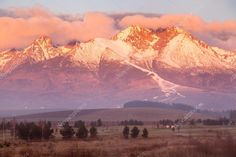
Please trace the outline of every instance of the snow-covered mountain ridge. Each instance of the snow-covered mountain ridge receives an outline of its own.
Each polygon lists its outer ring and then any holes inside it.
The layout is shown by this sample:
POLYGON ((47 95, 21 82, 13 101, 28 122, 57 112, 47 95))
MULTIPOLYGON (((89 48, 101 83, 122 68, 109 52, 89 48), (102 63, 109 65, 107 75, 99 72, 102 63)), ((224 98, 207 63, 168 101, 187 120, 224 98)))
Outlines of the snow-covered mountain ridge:
POLYGON ((236 69, 236 54, 219 48, 209 46, 205 43, 196 39, 189 33, 180 28, 174 27, 163 29, 159 29, 155 31, 137 26, 130 26, 113 37, 112 40, 106 39, 95 39, 84 43, 76 44, 72 46, 61 46, 57 47, 53 46, 52 41, 49 37, 43 36, 37 39, 29 46, 21 51, 14 52, 8 51, 0 52, 0 71, 2 72, 7 71, 8 64, 14 64, 15 58, 25 60, 25 58, 29 58, 34 62, 41 62, 52 59, 59 56, 71 56, 74 62, 96 67, 104 55, 109 58, 109 54, 105 54, 109 49, 117 52, 117 55, 110 56, 110 59, 115 60, 123 60, 120 58, 131 59, 141 63, 146 61, 145 65, 154 61, 160 62, 172 67, 186 69, 204 67, 207 69, 236 69))
POLYGON ((13 49, 0 52, 0 104, 17 104, 21 105, 30 100, 36 104, 47 104, 50 106, 58 104, 64 106, 65 104, 74 105, 82 101, 91 102, 91 104, 102 104, 111 105, 111 103, 120 103, 137 99, 154 99, 158 101, 162 101, 177 102, 195 104, 200 100, 204 103, 215 104, 219 106, 226 101, 231 107, 236 100, 235 92, 236 82, 235 76, 236 70, 236 53, 210 46, 204 42, 197 39, 188 32, 178 27, 162 28, 155 30, 144 28, 137 26, 130 26, 109 39, 100 38, 96 38, 86 42, 75 42, 65 45, 57 46, 53 45, 53 41, 48 36, 42 36, 35 40, 27 47, 21 50, 17 50, 13 49), (204 93, 204 91, 213 91, 217 93, 209 92, 204 93), (230 94, 225 94, 226 90, 230 94))

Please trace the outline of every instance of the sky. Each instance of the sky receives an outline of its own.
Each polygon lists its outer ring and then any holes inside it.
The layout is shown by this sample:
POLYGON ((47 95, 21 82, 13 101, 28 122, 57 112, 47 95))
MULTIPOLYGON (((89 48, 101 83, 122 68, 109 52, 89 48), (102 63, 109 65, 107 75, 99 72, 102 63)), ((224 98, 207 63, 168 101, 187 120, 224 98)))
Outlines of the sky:
POLYGON ((5 0, 0 0, 0 8, 4 9, 12 7, 31 7, 36 5, 40 5, 45 7, 50 10, 56 13, 67 13, 71 14, 80 13, 92 12, 97 11, 109 13, 131 12, 154 13, 188 13, 199 16, 205 19, 210 21, 219 20, 224 21, 222 20, 236 19, 236 0, 65 0, 5 0))
POLYGON ((180 26, 191 33, 195 36, 211 45, 230 50, 236 50, 236 0, 65 0, 0 0, 0 50, 15 48, 22 48, 30 44, 36 38, 42 35, 50 36, 56 44, 64 44, 71 40, 75 40, 86 41, 98 37, 109 38, 130 25, 139 25, 147 28, 156 29, 160 27, 180 26))

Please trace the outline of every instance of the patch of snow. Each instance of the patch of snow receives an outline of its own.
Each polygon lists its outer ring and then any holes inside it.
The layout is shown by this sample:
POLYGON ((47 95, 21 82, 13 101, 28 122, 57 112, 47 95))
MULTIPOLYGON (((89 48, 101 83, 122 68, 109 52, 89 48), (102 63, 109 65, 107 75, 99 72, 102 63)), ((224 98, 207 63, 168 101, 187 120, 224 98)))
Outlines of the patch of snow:
POLYGON ((160 38, 158 36, 154 35, 152 35, 153 39, 152 43, 151 41, 150 44, 151 47, 155 45, 156 43, 157 42, 158 42, 160 38))
POLYGON ((128 27, 128 28, 124 30, 117 34, 117 38, 120 40, 121 40, 125 41, 132 32, 132 28, 130 27, 128 27))
MULTIPOLYGON (((129 45, 122 41, 116 41, 105 39, 99 38, 97 38, 92 41, 85 43, 81 43, 80 46, 75 49, 75 53, 74 58, 73 56, 74 61, 87 65, 92 69, 94 69, 98 68, 100 61, 103 55, 108 55, 110 54, 106 54, 111 51, 114 52, 119 53, 119 54, 128 58, 131 53, 133 50, 133 48, 129 45)), ((109 56, 112 58, 116 60, 121 60, 119 56, 109 56)))
POLYGON ((230 66, 225 62, 223 62, 211 48, 207 48, 203 47, 199 44, 184 34, 179 34, 171 40, 169 42, 166 47, 165 47, 161 56, 160 60, 169 65, 176 68, 183 68, 206 67, 225 68, 230 68, 230 66))

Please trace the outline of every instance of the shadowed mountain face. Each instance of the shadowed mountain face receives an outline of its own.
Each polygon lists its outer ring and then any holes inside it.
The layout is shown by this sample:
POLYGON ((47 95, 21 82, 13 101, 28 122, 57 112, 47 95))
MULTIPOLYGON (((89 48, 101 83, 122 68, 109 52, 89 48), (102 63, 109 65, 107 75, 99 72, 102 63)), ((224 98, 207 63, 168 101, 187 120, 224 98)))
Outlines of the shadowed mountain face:
POLYGON ((58 47, 54 47, 50 38, 43 36, 36 40, 28 47, 21 51, 8 51, 0 52, 0 69, 1 73, 0 86, 0 101, 1 108, 9 109, 14 108, 38 108, 42 107, 51 108, 73 108, 78 107, 82 104, 86 104, 84 108, 117 107, 126 102, 132 100, 142 100, 146 99, 154 101, 187 103, 193 105, 204 103, 204 108, 212 109, 227 109, 236 107, 236 53, 227 51, 215 47, 211 47, 205 43, 196 39, 189 33, 179 28, 173 27, 154 31, 136 26, 132 26, 119 33, 111 39, 96 39, 83 43, 76 43, 58 47))

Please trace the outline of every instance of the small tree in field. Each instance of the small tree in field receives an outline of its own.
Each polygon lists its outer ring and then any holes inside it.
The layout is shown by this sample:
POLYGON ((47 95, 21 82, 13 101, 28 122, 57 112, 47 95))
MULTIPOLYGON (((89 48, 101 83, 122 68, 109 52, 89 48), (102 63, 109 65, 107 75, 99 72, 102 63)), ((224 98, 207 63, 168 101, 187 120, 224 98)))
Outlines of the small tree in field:
POLYGON ((29 139, 29 134, 30 126, 25 123, 21 122, 21 123, 17 125, 16 129, 17 131, 17 135, 20 139, 24 139, 25 140, 29 139))
POLYGON ((73 129, 69 124, 68 122, 67 122, 63 124, 63 128, 64 129, 60 130, 60 134, 64 137, 62 138, 68 139, 73 137, 75 133, 73 129))
POLYGON ((139 130, 136 126, 132 128, 134 129, 131 130, 131 137, 133 138, 137 138, 139 134, 139 130))
POLYGON ((127 126, 125 126, 123 130, 123 134, 124 138, 128 139, 129 135, 129 127, 127 126))
POLYGON ((28 124, 30 125, 29 136, 30 139, 40 139, 42 135, 42 132, 41 127, 32 122, 33 123, 28 124))
POLYGON ((44 125, 43 130, 43 137, 44 139, 48 139, 52 137, 53 136, 53 132, 54 132, 51 125, 51 122, 48 122, 44 125))
POLYGON ((94 127, 91 127, 89 131, 90 131, 90 137, 95 138, 97 135, 97 128, 93 126, 94 127))
POLYGON ((102 121, 103 120, 99 119, 97 121, 97 126, 100 127, 102 126, 102 121))
POLYGON ((145 127, 143 130, 142 136, 143 138, 147 138, 148 136, 148 131, 145 127))
POLYGON ((80 126, 76 134, 77 138, 87 138, 88 134, 88 131, 86 127, 84 126, 86 125, 81 125, 83 126, 80 126))
POLYGON ((42 135, 42 132, 41 127, 32 122, 30 123, 20 123, 19 126, 18 124, 16 129, 17 133, 17 134, 20 139, 29 140, 36 139, 40 139, 42 135))
POLYGON ((74 125, 75 128, 79 128, 83 126, 85 126, 85 122, 81 120, 77 121, 76 121, 74 125))

